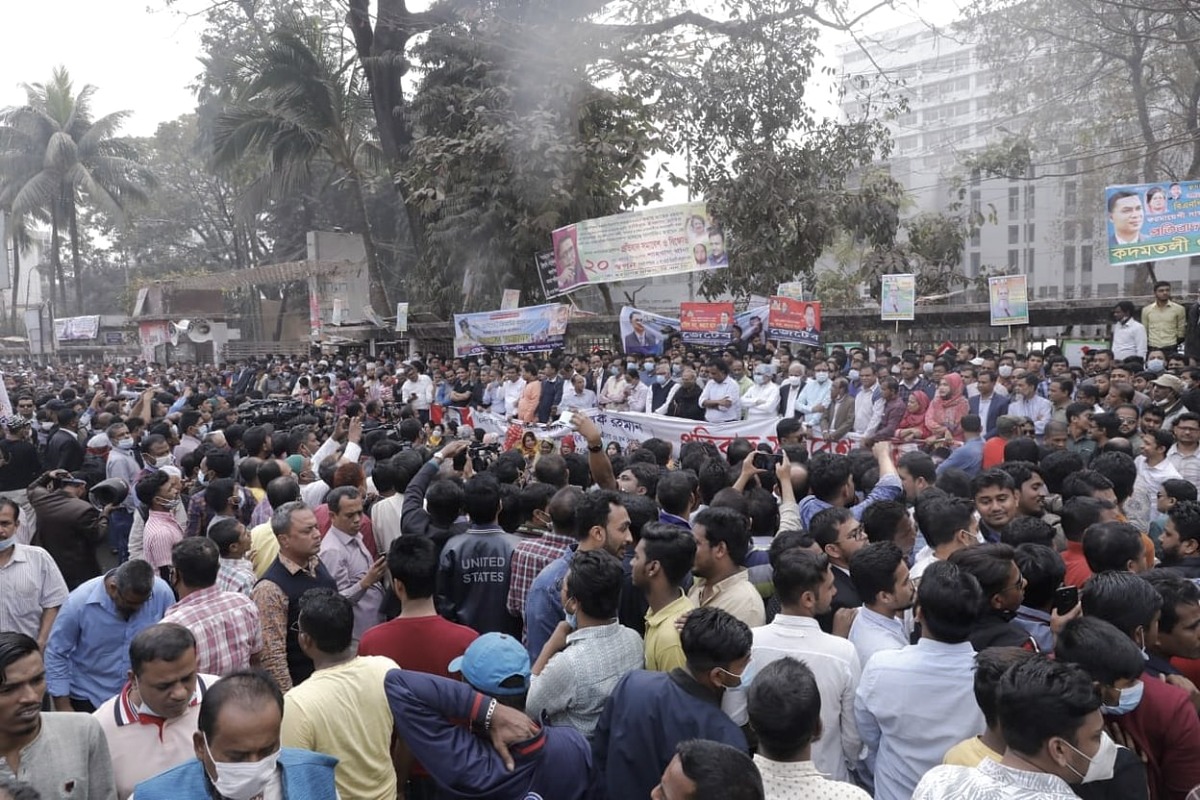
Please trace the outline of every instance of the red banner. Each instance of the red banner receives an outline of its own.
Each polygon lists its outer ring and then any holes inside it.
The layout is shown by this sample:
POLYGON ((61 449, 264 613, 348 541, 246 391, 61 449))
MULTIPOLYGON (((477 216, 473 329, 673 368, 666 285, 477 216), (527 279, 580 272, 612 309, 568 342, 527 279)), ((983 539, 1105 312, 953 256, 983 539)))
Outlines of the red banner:
POLYGON ((781 296, 771 296, 769 302, 768 339, 814 346, 821 346, 821 328, 820 303, 803 301, 781 296))
POLYGON ((687 302, 680 305, 680 327, 683 343, 716 346, 728 344, 732 340, 735 312, 733 303, 701 303, 687 302))

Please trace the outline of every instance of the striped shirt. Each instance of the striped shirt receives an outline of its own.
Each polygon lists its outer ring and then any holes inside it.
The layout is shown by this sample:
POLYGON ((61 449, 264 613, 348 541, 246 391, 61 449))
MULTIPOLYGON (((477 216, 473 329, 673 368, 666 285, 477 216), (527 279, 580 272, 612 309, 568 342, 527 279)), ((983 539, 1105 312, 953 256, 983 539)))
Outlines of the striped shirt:
POLYGON ((142 543, 144 559, 156 569, 172 565, 171 551, 174 545, 184 538, 184 532, 172 512, 151 510, 146 520, 142 543))
POLYGON ((12 554, 8 562, 0 566, 0 631, 21 632, 37 640, 44 610, 58 608, 65 602, 68 595, 68 588, 58 567, 48 552, 40 547, 16 543, 12 549, 12 554))
POLYGON ((162 621, 177 623, 189 629, 197 640, 198 668, 200 672, 222 676, 248 668, 252 655, 261 652, 263 645, 257 606, 250 598, 239 593, 223 591, 213 586, 188 595, 169 608, 162 621))

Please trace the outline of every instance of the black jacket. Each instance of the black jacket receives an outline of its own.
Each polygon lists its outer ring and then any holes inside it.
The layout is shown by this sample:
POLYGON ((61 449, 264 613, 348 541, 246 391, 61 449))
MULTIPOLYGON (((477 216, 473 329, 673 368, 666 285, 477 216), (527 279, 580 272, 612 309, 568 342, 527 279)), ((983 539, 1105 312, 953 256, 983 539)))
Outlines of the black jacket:
POLYGON ((830 612, 816 618, 823 631, 827 633, 832 633, 832 625, 834 613, 838 610, 844 608, 856 608, 862 606, 862 601, 849 575, 839 567, 831 565, 836 593, 833 599, 830 612))
POLYGON ((456 522, 446 525, 434 521, 423 507, 425 494, 431 482, 438 472, 439 466, 434 460, 424 464, 410 482, 405 492, 402 508, 401 535, 416 535, 427 536, 433 540, 440 554, 446 543, 451 537, 465 531, 468 527, 466 522, 456 522))
POLYGON ((42 460, 45 471, 62 469, 72 472, 80 469, 83 464, 85 452, 76 432, 65 428, 59 428, 50 437, 42 460))
POLYGON ((487 526, 473 526, 449 540, 442 551, 437 578, 437 603, 440 613, 450 621, 470 627, 480 633, 499 632, 520 638, 523 621, 507 612, 507 599, 511 575, 511 555, 520 537, 505 532, 497 525, 487 526))

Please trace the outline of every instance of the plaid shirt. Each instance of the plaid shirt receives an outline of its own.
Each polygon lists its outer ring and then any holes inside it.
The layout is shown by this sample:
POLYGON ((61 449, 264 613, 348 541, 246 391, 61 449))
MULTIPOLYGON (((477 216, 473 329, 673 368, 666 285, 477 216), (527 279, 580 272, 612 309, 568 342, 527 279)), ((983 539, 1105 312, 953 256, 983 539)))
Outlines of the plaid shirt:
POLYGON ((162 621, 176 623, 190 629, 197 641, 198 670, 203 673, 222 676, 248 668, 252 656, 262 651, 263 645, 257 605, 248 597, 239 593, 223 591, 214 586, 191 593, 169 608, 162 621))
POLYGON ((244 558, 235 559, 222 557, 220 561, 219 572, 217 577, 216 588, 221 591, 240 593, 249 597, 257 579, 250 561, 244 558))
POLYGON ((510 614, 523 619, 527 595, 535 579, 546 566, 559 558, 577 542, 574 538, 555 533, 551 530, 544 533, 540 538, 523 540, 516 545, 511 556, 511 577, 506 606, 510 614))

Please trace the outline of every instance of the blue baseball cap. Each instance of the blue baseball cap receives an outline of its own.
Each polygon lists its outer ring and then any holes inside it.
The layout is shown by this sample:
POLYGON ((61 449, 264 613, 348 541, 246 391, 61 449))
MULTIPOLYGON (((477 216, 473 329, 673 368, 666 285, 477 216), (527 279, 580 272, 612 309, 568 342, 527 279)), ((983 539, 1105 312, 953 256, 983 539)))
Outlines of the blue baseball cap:
POLYGON ((509 696, 524 694, 528 691, 531 671, 531 663, 525 647, 515 638, 506 634, 492 632, 480 636, 467 649, 463 655, 452 660, 448 666, 449 672, 461 672, 465 680, 476 689, 486 694, 509 696), (506 687, 501 684, 517 675, 523 680, 520 686, 506 687))

